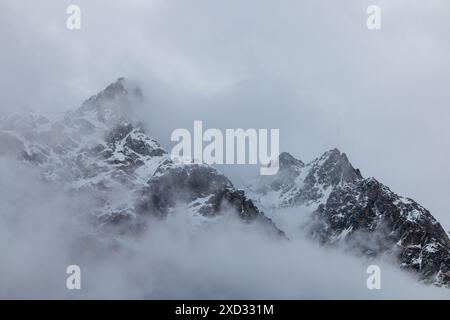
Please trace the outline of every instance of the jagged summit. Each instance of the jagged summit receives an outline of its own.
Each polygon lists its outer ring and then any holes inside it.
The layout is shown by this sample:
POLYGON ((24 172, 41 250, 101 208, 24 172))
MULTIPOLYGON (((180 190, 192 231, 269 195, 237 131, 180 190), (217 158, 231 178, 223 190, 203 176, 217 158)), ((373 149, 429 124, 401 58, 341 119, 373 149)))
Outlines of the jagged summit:
POLYGON ((341 153, 337 148, 335 148, 325 152, 319 157, 306 164, 301 160, 296 158, 287 152, 280 153, 279 158, 280 171, 296 169, 300 169, 306 166, 313 168, 318 174, 329 175, 334 175, 335 177, 333 183, 337 184, 342 181, 350 181, 356 179, 362 178, 360 171, 354 168, 347 157, 345 153, 341 153))
POLYGON ((286 169, 291 167, 294 166, 298 167, 302 167, 305 165, 301 160, 297 159, 287 152, 281 152, 279 156, 279 166, 281 170, 286 168, 286 169))
POLYGON ((280 169, 276 175, 260 177, 255 186, 258 194, 264 194, 264 198, 270 195, 271 202, 270 207, 289 207, 295 205, 311 205, 320 203, 333 187, 357 180, 362 179, 360 172, 352 166, 345 153, 341 153, 337 148, 326 152, 321 156, 305 164, 301 160, 297 159, 285 151, 279 155, 280 169))
POLYGON ((101 122, 113 124, 122 121, 129 121, 139 105, 143 103, 143 96, 142 91, 139 85, 133 81, 121 77, 101 91, 84 101, 80 108, 77 109, 74 114, 77 116, 89 116, 101 122))
POLYGON ((383 255, 393 256, 401 268, 416 272, 423 281, 441 286, 450 286, 450 240, 441 226, 427 210, 413 200, 399 196, 374 178, 364 179, 359 170, 354 168, 345 154, 336 149, 332 149, 305 165, 299 166, 295 158, 284 152, 282 158, 285 165, 275 176, 261 178, 254 190, 253 198, 269 213, 270 208, 298 208, 298 215, 307 217, 306 221, 300 218, 298 228, 307 229, 312 238, 325 245, 343 245, 356 254, 372 257, 383 255))
POLYGON ((86 105, 92 105, 106 103, 112 101, 121 99, 125 97, 139 98, 143 97, 141 88, 133 81, 125 79, 124 77, 120 77, 114 82, 110 84, 104 89, 100 92, 94 95, 89 98, 83 103, 82 107, 86 105))
POLYGON ((145 216, 166 217, 177 208, 182 208, 193 224, 200 224, 220 221, 223 212, 233 212, 245 222, 258 222, 265 226, 270 233, 282 234, 264 214, 256 208, 243 192, 236 190, 230 181, 216 170, 206 165, 175 164, 167 153, 155 139, 151 138, 133 117, 133 112, 139 103, 143 103, 141 89, 132 81, 121 78, 85 101, 80 108, 68 112, 60 119, 52 120, 35 115, 28 117, 19 117, 13 124, 4 128, 0 125, 0 143, 5 146, 0 154, 20 159, 38 167, 41 171, 44 179, 51 183, 59 184, 63 190, 71 192, 87 192, 95 198, 97 205, 93 206, 90 213, 101 226, 114 226, 119 228, 121 232, 133 232, 144 226, 145 216))
POLYGON ((416 272, 424 282, 450 287, 450 241, 441 226, 427 210, 413 200, 399 196, 374 178, 365 179, 353 166, 345 154, 337 149, 330 150, 306 164, 287 152, 279 154, 280 170, 274 176, 261 176, 257 184, 245 193, 235 188, 230 180, 213 168, 206 165, 174 163, 167 152, 129 117, 136 104, 142 103, 142 94, 138 85, 121 77, 100 92, 85 101, 81 107, 59 119, 51 119, 35 114, 12 116, 0 123, 0 155, 19 159, 39 168, 44 179, 70 192, 89 192, 96 200, 90 213, 96 226, 113 230, 113 234, 132 233, 146 226, 146 217, 167 218, 180 209, 194 225, 222 222, 226 213, 230 211, 246 223, 255 222, 264 226, 269 233, 282 234, 286 230, 276 226, 265 214, 270 214, 274 220, 286 211, 274 209, 287 208, 297 215, 306 217, 301 224, 291 226, 291 230, 306 229, 311 238, 327 246, 344 245, 353 252, 369 257, 388 255, 394 257, 400 268, 416 272), (249 200, 249 192, 254 200, 249 200))
POLYGON ((312 181, 316 180, 322 184, 327 184, 336 185, 357 180, 362 178, 360 171, 354 168, 348 159, 345 153, 342 153, 336 148, 326 152, 320 157, 314 160, 308 164, 312 169, 307 179, 312 181))

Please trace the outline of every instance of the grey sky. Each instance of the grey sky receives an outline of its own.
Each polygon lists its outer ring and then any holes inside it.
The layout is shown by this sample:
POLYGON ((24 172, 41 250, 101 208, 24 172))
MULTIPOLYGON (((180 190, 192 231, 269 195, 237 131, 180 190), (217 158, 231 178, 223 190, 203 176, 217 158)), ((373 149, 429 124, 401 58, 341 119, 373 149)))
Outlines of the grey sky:
POLYGON ((153 134, 168 148, 171 130, 181 127, 192 128, 194 119, 203 120, 206 127, 231 128, 280 128, 281 148, 306 161, 333 147, 337 147, 347 153, 353 164, 361 170, 364 176, 374 176, 400 194, 413 198, 428 208, 450 229, 450 207, 448 203, 450 150, 449 104, 450 98, 450 4, 447 0, 296 1, 292 0, 272 1, 183 1, 51 1, 3 0, 0 4, 0 66, 2 73, 0 81, 0 112, 9 112, 30 107, 40 112, 57 112, 77 107, 83 100, 120 76, 139 79, 149 102, 145 118, 153 134), (79 32, 65 29, 66 7, 72 3, 80 5, 82 13, 82 28, 79 32), (366 9, 369 4, 378 4, 382 10, 382 30, 370 32, 366 27, 366 9))

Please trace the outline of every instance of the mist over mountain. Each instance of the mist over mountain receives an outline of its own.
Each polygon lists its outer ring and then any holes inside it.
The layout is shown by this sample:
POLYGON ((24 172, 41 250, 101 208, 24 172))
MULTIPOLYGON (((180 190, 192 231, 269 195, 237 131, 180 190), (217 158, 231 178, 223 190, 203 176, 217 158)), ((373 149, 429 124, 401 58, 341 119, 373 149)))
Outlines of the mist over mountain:
POLYGON ((277 175, 269 177, 261 177, 249 191, 266 212, 275 211, 273 218, 283 220, 282 213, 275 210, 281 208, 298 208, 299 221, 292 221, 289 230, 303 228, 314 239, 323 244, 332 245, 344 245, 350 251, 369 257, 380 256, 388 256, 394 259, 401 269, 418 272, 423 281, 440 286, 449 286, 450 248, 450 241, 447 234, 438 221, 423 207, 412 199, 399 196, 374 178, 363 178, 360 170, 353 167, 345 154, 334 148, 307 164, 286 153, 280 154, 280 170, 277 175))
POLYGON ((363 178, 360 170, 353 167, 345 154, 334 148, 307 164, 287 153, 280 154, 280 170, 277 175, 262 177, 252 186, 240 191, 224 174, 205 164, 175 164, 164 147, 147 133, 151 128, 151 119, 144 125, 139 113, 152 108, 151 102, 136 82, 120 78, 97 94, 90 97, 78 108, 51 117, 32 112, 6 115, 0 120, 1 200, 0 223, 1 229, 0 272, 2 297, 89 298, 304 298, 342 297, 355 298, 403 297, 442 298, 450 296, 448 290, 437 286, 448 286, 449 240, 441 226, 427 210, 412 200, 398 196, 376 180, 363 178), (83 290, 73 293, 65 289, 65 268, 71 264, 80 265, 83 273, 83 290), (383 267, 383 291, 373 293, 366 288, 366 266, 376 263, 383 267))

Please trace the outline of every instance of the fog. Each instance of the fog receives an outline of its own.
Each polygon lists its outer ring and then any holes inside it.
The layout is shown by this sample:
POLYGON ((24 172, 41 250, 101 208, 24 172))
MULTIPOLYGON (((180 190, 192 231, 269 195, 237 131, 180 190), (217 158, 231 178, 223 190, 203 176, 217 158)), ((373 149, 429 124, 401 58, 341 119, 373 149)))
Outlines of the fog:
POLYGON ((40 181, 39 176, 31 167, 1 158, 0 195, 0 298, 57 298, 70 299, 93 298, 169 298, 288 298, 347 298, 351 299, 366 298, 370 299, 381 298, 450 298, 448 290, 419 284, 413 276, 399 271, 388 262, 383 260, 368 261, 345 253, 341 250, 320 247, 300 235, 291 240, 275 239, 254 225, 244 225, 225 212, 221 223, 200 227, 191 225, 183 211, 177 211, 166 220, 150 221, 148 229, 142 235, 116 236, 103 233, 92 226, 84 213, 89 205, 89 196, 68 194, 56 187, 40 181), (81 290, 66 290, 66 267, 75 264, 81 267, 81 290), (366 269, 372 263, 381 267, 381 290, 368 290, 366 286, 366 269))
MULTIPOLYGON (((279 128, 281 151, 288 151, 305 162, 337 146, 366 177, 374 176, 398 194, 412 198, 431 211, 446 230, 450 230, 450 209, 448 203, 450 148, 449 108, 450 60, 450 3, 445 0, 376 0, 382 11, 382 30, 370 32, 366 27, 366 8, 374 1, 288 0, 276 1, 262 0, 213 2, 206 0, 95 1, 27 0, 3 0, 0 4, 0 115, 25 110, 46 114, 60 113, 77 107, 87 98, 121 76, 137 80, 146 96, 146 106, 139 116, 146 124, 149 133, 170 151, 170 133, 177 128, 192 128, 194 120, 202 120, 206 128, 279 128), (66 7, 74 2, 81 7, 82 30, 70 31, 66 28, 66 7)), ((382 290, 367 291, 365 269, 374 261, 365 261, 339 251, 320 248, 300 235, 288 242, 273 242, 257 230, 249 231, 232 221, 203 230, 183 225, 183 212, 170 221, 160 222, 139 238, 121 238, 121 249, 102 255, 103 250, 114 250, 116 243, 106 235, 94 241, 91 234, 98 234, 84 214, 93 200, 89 195, 65 194, 58 187, 44 184, 33 169, 0 157, 0 298, 44 297, 181 298, 188 297, 217 298, 318 298, 449 298, 447 291, 416 284, 416 280, 382 261, 376 261, 382 268, 382 290), (65 288, 65 267, 78 263, 82 270, 82 291, 70 291, 65 288)), ((238 185, 257 171, 243 166, 219 167, 238 185)), ((296 221, 295 211, 284 216, 296 221)), ((278 222, 292 228, 292 221, 278 222)))
MULTIPOLYGON (((120 76, 136 78, 146 87, 150 100, 146 118, 154 128, 153 133, 163 144, 168 145, 170 134, 176 128, 191 128, 194 119, 203 120, 206 126, 218 128, 280 128, 281 148, 307 161, 334 147, 340 148, 367 177, 374 176, 400 194, 414 198, 441 220, 446 228, 450 229, 450 219, 447 195, 450 172, 447 168, 450 160, 449 130, 450 38, 449 2, 444 0, 429 1, 417 0, 381 0, 376 3, 382 10, 381 30, 371 31, 366 28, 366 7, 374 2, 354 0, 345 3, 321 0, 239 1, 210 2, 205 0, 185 1, 94 1, 78 0, 82 15, 81 31, 66 30, 66 7, 74 1, 49 0, 40 2, 7 0, 0 3, 0 39, 2 47, 0 58, 0 111, 5 112, 32 109, 42 112, 58 112, 78 106, 83 100, 120 76)), ((239 178, 247 171, 235 166, 223 169, 239 178)))

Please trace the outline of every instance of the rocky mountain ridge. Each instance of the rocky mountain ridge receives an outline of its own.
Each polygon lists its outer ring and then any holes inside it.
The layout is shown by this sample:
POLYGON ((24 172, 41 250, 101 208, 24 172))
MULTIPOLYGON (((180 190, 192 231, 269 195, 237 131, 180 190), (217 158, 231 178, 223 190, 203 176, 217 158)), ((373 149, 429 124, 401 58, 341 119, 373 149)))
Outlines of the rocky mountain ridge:
POLYGON ((298 215, 305 215, 307 219, 296 227, 307 231, 309 237, 326 246, 343 246, 354 253, 370 257, 389 255, 400 268, 413 272, 424 282, 446 287, 450 287, 450 240, 438 221, 424 208, 413 200, 399 196, 374 178, 364 178, 359 169, 354 168, 345 154, 336 149, 330 150, 307 164, 286 152, 279 155, 280 170, 274 176, 263 176, 245 192, 236 188, 227 177, 209 165, 174 163, 165 149, 149 135, 133 114, 136 107, 146 103, 138 85, 121 78, 87 100, 79 108, 54 118, 32 113, 6 116, 0 119, 0 156, 12 157, 38 167, 46 181, 58 184, 69 193, 88 192, 97 200, 90 213, 99 227, 113 228, 118 234, 131 233, 146 227, 147 216, 163 219, 180 210, 189 217, 189 221, 195 225, 219 223, 228 212, 250 226, 255 223, 263 227, 268 233, 283 237, 285 230, 273 223, 270 212, 289 207, 298 215))
POLYGON ((235 213, 245 223, 258 223, 264 226, 271 232, 282 235, 281 231, 248 199, 242 191, 236 189, 228 178, 210 166, 197 164, 179 164, 172 161, 170 155, 152 138, 148 136, 139 122, 133 120, 133 109, 143 102, 143 96, 139 87, 124 78, 120 78, 99 93, 86 100, 78 109, 65 113, 58 118, 52 119, 32 113, 8 116, 0 121, 0 142, 3 155, 13 156, 39 167, 45 179, 53 183, 58 183, 69 192, 88 192, 94 196, 97 203, 91 211, 101 225, 118 227, 121 232, 138 230, 144 223, 146 216, 163 218, 172 213, 177 209, 187 212, 193 225, 219 221, 225 212, 235 213))
POLYGON ((345 154, 334 148, 307 164, 287 153, 280 154, 280 170, 277 175, 269 177, 261 177, 250 192, 257 203, 267 211, 274 208, 298 208, 298 214, 309 215, 306 223, 298 226, 306 229, 310 237, 325 245, 334 246, 338 245, 343 246, 355 253, 370 257, 389 255, 402 269, 418 274, 420 279, 427 283, 448 287, 450 283, 450 240, 439 222, 423 207, 413 200, 399 196, 374 178, 365 179, 361 174, 360 170, 353 167, 345 154))

